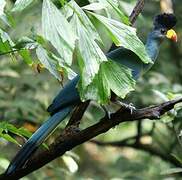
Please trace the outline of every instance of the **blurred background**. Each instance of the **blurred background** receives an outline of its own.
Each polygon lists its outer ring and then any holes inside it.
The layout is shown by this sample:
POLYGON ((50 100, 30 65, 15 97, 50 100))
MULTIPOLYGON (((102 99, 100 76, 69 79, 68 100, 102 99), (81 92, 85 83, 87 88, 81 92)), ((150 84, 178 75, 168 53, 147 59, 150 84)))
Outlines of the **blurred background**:
MULTIPOLYGON (((175 110, 163 116, 161 120, 154 121, 144 120, 140 123, 136 122, 130 122, 124 123, 99 136, 92 142, 88 142, 76 148, 37 171, 23 178, 25 180, 54 179, 77 180, 145 180, 173 180, 182 179, 181 175, 182 157, 182 110, 177 106, 175 110)), ((37 65, 30 68, 18 55, 14 54, 14 56, 8 55, 0 56, 0 122, 6 122, 14 124, 17 127, 23 127, 33 133, 48 116, 46 109, 53 98, 60 88, 60 83, 47 71, 43 69, 40 74, 37 65)), ((150 71, 141 78, 137 84, 136 91, 130 93, 124 101, 128 103, 132 102, 137 108, 144 107, 160 103, 173 98, 182 94, 182 44, 181 40, 182 32, 182 4, 181 0, 151 0, 146 2, 142 13, 135 24, 138 35, 143 42, 145 42, 147 34, 151 30, 153 16, 162 12, 174 12, 178 20, 177 26, 175 28, 178 35, 178 41, 176 44, 166 40, 161 47, 160 54, 157 61, 150 71)), ((41 1, 37 0, 20 13, 15 13, 14 18, 10 21, 15 25, 11 28, 0 21, 0 24, 10 35, 13 40, 16 40, 23 36, 27 36, 31 35, 32 31, 41 32, 41 1)), ((3 172, 12 158, 20 148, 16 143, 6 141, 5 138, 0 138, 0 172, 3 172)), ((81 128, 84 128, 100 119, 105 114, 96 103, 91 103, 88 110, 85 114, 82 121, 81 128)), ((136 2, 135 0, 120 0, 119 5, 126 13, 130 13, 136 2)), ((47 144, 51 143, 66 125, 65 120, 48 140, 47 144)), ((25 139, 18 136, 12 135, 20 144, 24 143, 25 139)), ((105 52, 111 45, 111 41, 105 36, 106 43, 105 52)), ((13 6, 14 1, 7 0, 7 10, 13 6)), ((88 4, 87 0, 81 1, 77 3, 81 6, 88 4)), ((110 109, 116 109, 112 105, 110 109)), ((3 126, 1 123, 0 130, 3 126)), ((59 0, 57 3, 59 7, 59 0)))

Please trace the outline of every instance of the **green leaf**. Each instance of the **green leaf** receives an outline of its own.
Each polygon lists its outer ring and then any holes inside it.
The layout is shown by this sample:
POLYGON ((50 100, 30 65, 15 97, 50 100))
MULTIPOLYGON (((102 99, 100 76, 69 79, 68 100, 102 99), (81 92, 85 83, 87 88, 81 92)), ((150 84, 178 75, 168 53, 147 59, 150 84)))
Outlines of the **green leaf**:
POLYGON ((135 82, 132 78, 132 75, 131 70, 124 66, 115 62, 110 60, 111 61, 104 62, 100 65, 100 69, 98 74, 96 76, 93 81, 88 87, 84 89, 80 88, 81 86, 80 87, 81 80, 79 83, 79 90, 81 98, 84 101, 90 99, 95 100, 102 104, 104 104, 108 102, 110 98, 111 94, 111 90, 112 91, 117 95, 122 98, 124 98, 130 91, 134 90, 135 82))
POLYGON ((182 172, 182 168, 170 168, 172 169, 163 170, 165 171, 161 172, 161 175, 170 175, 178 173, 181 173, 182 172))
POLYGON ((7 33, 1 29, 0 30, 0 52, 4 52, 12 50, 12 48, 14 45, 13 41, 11 39, 7 33))
POLYGON ((104 61, 107 61, 107 58, 94 40, 90 38, 88 33, 84 26, 82 25, 78 18, 79 17, 74 17, 76 20, 77 34, 79 38, 77 45, 76 52, 76 57, 80 68, 82 83, 82 88, 84 88, 90 84, 98 72, 100 64, 104 61))
POLYGON ((30 54, 29 50, 25 49, 23 49, 19 51, 19 53, 27 65, 28 64, 30 66, 32 66, 33 62, 32 58, 30 54))
MULTIPOLYGON (((0 123, 0 128, 3 132, 4 131, 8 133, 8 131, 12 133, 22 137, 23 136, 24 136, 28 137, 27 136, 23 134, 26 134, 24 133, 25 129, 23 132, 22 128, 18 128, 20 129, 16 128, 14 125, 7 123, 9 122, 4 121, 0 123)), ((26 131, 28 132, 27 129, 26 131)))
POLYGON ((0 0, 0 16, 4 15, 4 10, 6 3, 6 1, 4 0, 0 0))
POLYGON ((21 146, 14 138, 7 134, 5 134, 1 132, 0 133, 0 137, 1 137, 8 141, 18 145, 21 146))
POLYGON ((172 153, 171 156, 173 156, 176 160, 182 164, 182 159, 177 155, 172 153))
POLYGON ((44 38, 50 41, 51 43, 57 50, 62 59, 69 65, 73 64, 72 63, 72 58, 74 47, 76 37, 72 31, 71 27, 67 20, 66 19, 53 3, 49 0, 45 0, 43 1, 42 14, 42 29, 44 38))
POLYGON ((109 0, 107 0, 107 1, 114 10, 119 16, 122 22, 128 25, 130 25, 130 22, 128 17, 115 5, 113 1, 109 0))
POLYGON ((18 131, 19 135, 23 136, 27 138, 28 138, 33 134, 26 129, 22 127, 18 129, 18 131))
POLYGON ((108 6, 106 4, 99 2, 94 2, 96 3, 92 3, 82 7, 82 9, 95 11, 104 9, 108 6))
POLYGON ((18 11, 22 11, 23 10, 31 4, 34 0, 16 0, 16 1, 12 10, 13 12, 18 11))
POLYGON ((152 62, 147 53, 144 45, 137 36, 136 33, 136 29, 126 25, 118 21, 109 18, 103 17, 105 16, 98 15, 94 13, 89 12, 89 14, 90 14, 98 20, 106 29, 110 37, 117 46, 123 46, 123 47, 132 51, 139 56, 140 59, 145 63, 152 63, 152 62))
POLYGON ((67 77, 69 77, 67 78, 71 80, 72 79, 77 75, 70 67, 65 64, 63 59, 60 58, 53 54, 50 54, 50 57, 56 60, 57 61, 58 61, 60 68, 58 66, 58 72, 59 70, 61 74, 62 70, 64 75, 65 73, 67 77))
MULTIPOLYGON (((79 7, 77 3, 73 0, 68 3, 68 7, 71 7, 73 10, 75 14, 74 15, 75 17, 76 15, 79 20, 79 23, 83 25, 87 32, 88 32, 90 39, 97 40, 101 43, 102 43, 102 41, 96 29, 88 17, 82 9, 83 8, 79 7)), ((74 29, 76 28, 75 24, 76 22, 72 20, 74 19, 73 17, 71 21, 72 23, 72 28, 74 29)))
POLYGON ((49 70, 51 74, 55 76, 55 77, 61 81, 60 76, 60 75, 57 70, 57 62, 53 59, 50 58, 47 52, 43 47, 39 45, 36 50, 36 53, 38 58, 43 65, 49 70))

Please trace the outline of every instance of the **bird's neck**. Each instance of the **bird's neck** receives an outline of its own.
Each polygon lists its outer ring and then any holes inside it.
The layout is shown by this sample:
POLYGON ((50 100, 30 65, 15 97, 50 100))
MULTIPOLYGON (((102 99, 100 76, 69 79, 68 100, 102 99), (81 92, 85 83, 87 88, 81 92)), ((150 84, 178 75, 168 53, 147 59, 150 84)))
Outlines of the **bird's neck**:
POLYGON ((149 56, 154 63, 155 61, 156 60, 159 53, 160 45, 162 41, 158 39, 156 39, 153 32, 149 33, 145 47, 146 47, 146 50, 149 56))

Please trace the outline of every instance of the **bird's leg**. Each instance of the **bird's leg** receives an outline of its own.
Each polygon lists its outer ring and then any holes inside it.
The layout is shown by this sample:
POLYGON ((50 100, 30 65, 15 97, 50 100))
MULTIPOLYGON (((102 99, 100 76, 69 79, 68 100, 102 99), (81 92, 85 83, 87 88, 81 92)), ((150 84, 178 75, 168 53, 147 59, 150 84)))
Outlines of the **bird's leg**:
POLYGON ((108 119, 111 119, 111 115, 112 113, 105 107, 107 106, 101 105, 101 107, 105 113, 108 119))
POLYGON ((136 111, 136 109, 132 103, 127 104, 122 102, 118 100, 114 101, 114 103, 127 109, 129 109, 131 114, 132 114, 135 109, 136 111))

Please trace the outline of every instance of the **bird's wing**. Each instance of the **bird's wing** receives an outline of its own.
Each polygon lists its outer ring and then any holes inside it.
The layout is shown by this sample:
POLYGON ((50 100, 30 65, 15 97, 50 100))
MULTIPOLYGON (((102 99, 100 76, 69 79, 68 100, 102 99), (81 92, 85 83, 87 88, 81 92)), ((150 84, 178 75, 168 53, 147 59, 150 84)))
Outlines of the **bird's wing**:
POLYGON ((133 78, 135 79, 135 80, 139 78, 143 71, 143 68, 144 64, 135 53, 129 50, 122 47, 119 48, 108 53, 107 56, 109 59, 119 63, 131 69, 132 71, 133 78))
MULTIPOLYGON (((76 87, 77 83, 79 80, 79 76, 77 76, 67 84, 66 85, 63 89, 61 89, 57 96, 54 99, 52 103, 48 108, 47 111, 51 113, 52 115, 57 112, 63 108, 68 106, 69 105, 74 105, 79 103, 80 101, 79 93, 78 92, 76 87)), ((132 70, 132 72, 134 79, 138 79, 142 72, 143 68, 143 64, 137 55, 131 51, 123 48, 121 48, 123 47, 119 48, 106 54, 107 57, 111 60, 115 61, 124 65, 132 70)))
POLYGON ((75 78, 65 85, 63 89, 62 88, 54 99, 51 105, 48 107, 47 111, 52 115, 64 108, 70 105, 74 105, 79 103, 80 101, 79 93, 78 92, 76 86, 79 79, 79 75, 78 74, 75 78))

